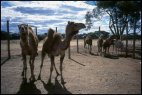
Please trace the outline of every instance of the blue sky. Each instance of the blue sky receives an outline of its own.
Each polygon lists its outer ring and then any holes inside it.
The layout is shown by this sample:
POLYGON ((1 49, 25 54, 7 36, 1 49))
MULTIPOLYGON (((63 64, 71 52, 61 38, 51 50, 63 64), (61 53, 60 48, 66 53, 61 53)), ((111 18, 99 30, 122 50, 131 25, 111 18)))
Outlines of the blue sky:
MULTIPOLYGON (((65 33, 65 27, 68 21, 80 22, 85 23, 85 15, 87 11, 92 11, 93 8, 96 8, 95 3, 94 1, 1 1, 1 30, 6 30, 6 20, 9 19, 10 21, 10 32, 19 32, 17 25, 23 23, 27 23, 31 25, 37 26, 38 31, 38 35, 39 34, 47 33, 47 31, 50 27, 51 28, 55 29, 56 26, 58 28, 58 32, 63 33, 65 33)), ((109 17, 106 13, 101 21, 95 21, 92 29, 88 31, 84 30, 81 30, 80 33, 87 33, 97 31, 99 26, 101 26, 101 30, 110 31, 108 25, 109 17)))

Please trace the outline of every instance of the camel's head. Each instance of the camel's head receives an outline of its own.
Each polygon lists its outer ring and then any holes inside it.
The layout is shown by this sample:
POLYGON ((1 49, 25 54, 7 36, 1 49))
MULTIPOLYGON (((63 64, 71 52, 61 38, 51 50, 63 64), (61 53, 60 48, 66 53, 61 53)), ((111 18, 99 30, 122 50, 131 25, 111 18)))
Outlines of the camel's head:
POLYGON ((68 21, 68 23, 66 27, 66 36, 69 37, 70 36, 71 37, 78 33, 80 29, 86 28, 85 24, 81 23, 77 23, 68 21))
POLYGON ((28 30, 27 32, 28 25, 24 24, 22 24, 18 25, 18 26, 20 33, 20 35, 24 36, 28 35, 28 30))

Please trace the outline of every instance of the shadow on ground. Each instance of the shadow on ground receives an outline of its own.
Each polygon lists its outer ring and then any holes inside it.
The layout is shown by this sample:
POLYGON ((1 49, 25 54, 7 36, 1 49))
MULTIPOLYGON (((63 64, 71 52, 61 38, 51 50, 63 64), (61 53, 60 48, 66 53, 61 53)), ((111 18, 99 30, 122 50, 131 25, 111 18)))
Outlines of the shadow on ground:
POLYGON ((37 88, 35 84, 33 83, 35 82, 29 82, 28 84, 27 79, 28 78, 23 78, 23 80, 20 87, 19 92, 18 90, 17 94, 41 94, 41 91, 38 89, 37 88))
POLYGON ((83 66, 85 66, 85 65, 71 58, 69 59, 83 66))
POLYGON ((110 54, 104 54, 104 52, 102 56, 106 58, 115 59, 119 59, 119 56, 118 55, 110 54))
POLYGON ((11 58, 6 58, 5 60, 1 62, 1 66, 9 60, 11 58))
POLYGON ((48 81, 47 85, 42 79, 41 82, 42 82, 45 89, 46 91, 47 89, 48 94, 73 94, 67 90, 64 84, 60 84, 58 80, 57 79, 58 76, 56 76, 55 79, 55 84, 51 83, 51 81, 48 81))

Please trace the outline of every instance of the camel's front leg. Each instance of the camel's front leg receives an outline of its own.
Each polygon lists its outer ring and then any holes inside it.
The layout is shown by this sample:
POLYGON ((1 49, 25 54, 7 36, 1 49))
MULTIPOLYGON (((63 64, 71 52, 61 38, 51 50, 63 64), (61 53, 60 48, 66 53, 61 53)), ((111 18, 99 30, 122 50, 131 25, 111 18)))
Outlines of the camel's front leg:
POLYGON ((27 69, 26 56, 27 55, 22 55, 23 59, 23 70, 21 75, 26 78, 27 69))
POLYGON ((30 79, 34 81, 35 81, 34 70, 34 64, 35 56, 31 56, 29 61, 31 72, 31 78, 30 79))
POLYGON ((64 81, 62 72, 63 68, 63 62, 65 55, 64 53, 62 56, 61 54, 60 61, 60 66, 61 78, 61 83, 64 84, 65 82, 64 81))

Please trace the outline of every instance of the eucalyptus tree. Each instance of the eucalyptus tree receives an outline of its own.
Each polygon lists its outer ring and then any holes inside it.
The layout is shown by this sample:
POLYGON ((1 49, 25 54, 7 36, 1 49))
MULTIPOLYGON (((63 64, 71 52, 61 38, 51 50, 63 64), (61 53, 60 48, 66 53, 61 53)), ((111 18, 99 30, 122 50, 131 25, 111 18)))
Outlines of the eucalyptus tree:
POLYGON ((96 1, 96 3, 95 3, 97 7, 94 8, 91 12, 87 12, 87 14, 85 16, 87 28, 89 29, 94 25, 91 25, 95 22, 91 20, 93 19, 91 18, 95 18, 99 20, 104 16, 102 15, 106 15, 106 13, 109 17, 109 28, 111 32, 113 35, 117 35, 119 39, 120 37, 120 36, 124 34, 125 28, 126 30, 127 25, 129 25, 129 29, 134 29, 139 28, 140 30, 140 24, 138 25, 137 23, 139 22, 141 13, 141 9, 140 4, 141 6, 141 1, 96 1))

